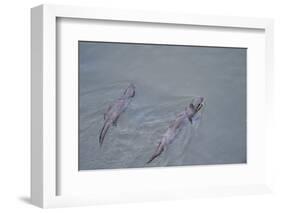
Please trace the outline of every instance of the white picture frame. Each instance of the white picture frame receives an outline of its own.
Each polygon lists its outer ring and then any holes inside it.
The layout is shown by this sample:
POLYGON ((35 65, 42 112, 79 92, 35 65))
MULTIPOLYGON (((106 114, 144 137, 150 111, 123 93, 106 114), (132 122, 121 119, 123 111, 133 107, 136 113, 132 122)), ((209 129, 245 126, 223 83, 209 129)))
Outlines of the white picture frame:
MULTIPOLYGON (((175 199, 179 198, 203 196, 262 193, 270 191, 270 177, 264 149, 270 143, 267 130, 270 129, 270 111, 264 119, 267 128, 263 133, 260 126, 254 125, 256 113, 273 103, 271 94, 273 78, 273 21, 269 19, 230 17, 223 17, 166 13, 157 13, 137 11, 129 11, 68 6, 42 5, 31 9, 31 39, 32 43, 31 50, 32 61, 31 65, 32 81, 32 112, 31 123, 32 127, 31 156, 31 199, 32 203, 43 208, 52 207, 70 206, 133 201, 175 199), (257 109, 253 109, 253 105, 257 100, 250 95, 248 110, 253 111, 249 121, 253 126, 251 131, 261 132, 255 137, 258 142, 255 149, 251 144, 249 152, 256 156, 253 161, 260 163, 260 167, 255 163, 248 165, 250 169, 234 165, 226 168, 222 166, 196 168, 195 174, 191 182, 194 187, 187 186, 182 188, 174 184, 168 184, 166 189, 163 182, 152 188, 153 193, 146 194, 150 188, 145 188, 145 184, 150 182, 145 177, 158 177, 162 175, 164 170, 151 169, 147 170, 136 170, 106 171, 110 174, 98 173, 88 174, 80 179, 76 179, 71 171, 77 167, 70 165, 66 167, 71 167, 64 175, 68 175, 69 182, 59 176, 64 169, 65 164, 59 162, 61 158, 59 149, 68 150, 57 144, 58 137, 57 126, 58 115, 57 111, 59 95, 57 89, 60 83, 57 78, 58 60, 58 44, 57 40, 58 32, 58 22, 61 18, 71 20, 96 20, 117 22, 122 24, 124 22, 135 23, 154 24, 160 28, 164 26, 195 26, 204 28, 221 29, 231 32, 235 30, 251 30, 262 32, 262 36, 255 40, 251 37, 246 39, 255 41, 248 45, 258 52, 255 56, 252 50, 249 58, 259 57, 256 67, 252 62, 249 69, 257 71, 257 78, 250 74, 249 79, 254 87, 248 88, 249 93, 254 93, 253 89, 257 89, 261 93, 263 102, 257 109), (93 178, 112 180, 111 174, 123 176, 129 186, 120 188, 109 185, 113 188, 111 196, 109 188, 104 194, 102 188, 97 188, 96 195, 87 193, 87 188, 95 189, 96 185, 89 187, 78 184, 85 181, 89 183, 93 178), (240 180, 230 179, 226 182, 222 178, 209 184, 207 180, 204 185, 199 175, 206 177, 207 172, 218 172, 211 179, 215 179, 219 176, 227 178, 225 173, 232 174, 246 174, 244 182, 242 175, 240 180), (128 183, 128 174, 134 177, 141 176, 145 181, 137 186, 128 183), (60 184, 64 184, 69 193, 60 193, 60 184), (258 176, 252 185, 250 182, 254 175, 258 176), (260 44, 260 49, 254 49, 256 44, 260 44), (72 190, 79 193, 71 193, 72 190), (78 183, 74 183, 74 178, 78 183), (265 74, 266 79, 262 78, 265 74)), ((175 178, 180 175, 187 175, 184 168, 168 170, 165 172, 174 171, 174 175, 166 173, 171 182, 175 182, 175 178)), ((75 40, 82 35, 74 34, 70 36, 75 40)), ((204 44, 208 45, 211 40, 206 39, 204 44)), ((238 34, 234 34, 230 37, 234 40, 238 34)), ((236 45, 243 45, 243 40, 239 43, 232 43, 236 45)), ((63 156, 71 156, 71 151, 63 156)), ((225 44, 232 45, 231 41, 225 44)), ((162 41, 153 40, 158 43, 162 41)))

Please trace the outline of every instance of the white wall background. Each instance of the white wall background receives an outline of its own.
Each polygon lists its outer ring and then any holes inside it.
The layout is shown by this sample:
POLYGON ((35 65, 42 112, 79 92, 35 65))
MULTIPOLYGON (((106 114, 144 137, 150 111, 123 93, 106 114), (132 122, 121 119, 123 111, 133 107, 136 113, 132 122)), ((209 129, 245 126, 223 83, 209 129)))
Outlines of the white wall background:
POLYGON ((195 0, 167 0, 130 0, 81 0, 77 2, 73 0, 40 1, 36 0, 10 0, 1 2, 0 14, 1 18, 0 47, 0 92, 1 96, 0 113, 0 129, 1 135, 0 163, 1 167, 0 184, 0 212, 36 212, 41 210, 29 204, 30 152, 30 118, 30 37, 30 8, 43 3, 68 4, 87 6, 110 7, 115 8, 179 12, 198 14, 208 14, 261 17, 275 18, 275 104, 270 110, 275 109, 274 132, 270 153, 274 180, 274 193, 269 195, 215 198, 207 198, 165 202, 114 205, 48 210, 54 212, 66 211, 71 212, 81 211, 86 212, 143 212, 147 211, 152 212, 230 212, 281 212, 281 143, 278 122, 281 118, 280 114, 281 104, 280 100, 281 82, 281 64, 279 59, 281 54, 281 7, 278 0, 262 0, 258 1, 244 0, 195 0))

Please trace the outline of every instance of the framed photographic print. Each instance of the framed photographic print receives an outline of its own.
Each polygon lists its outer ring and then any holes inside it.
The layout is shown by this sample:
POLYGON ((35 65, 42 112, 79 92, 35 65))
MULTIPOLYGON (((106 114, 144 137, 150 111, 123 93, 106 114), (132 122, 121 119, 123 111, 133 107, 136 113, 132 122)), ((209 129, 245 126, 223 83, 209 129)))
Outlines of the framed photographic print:
POLYGON ((270 191, 268 167, 265 150, 269 143, 270 113, 262 114, 271 103, 272 72, 273 22, 269 19, 205 16, 198 16, 182 14, 168 14, 62 6, 43 5, 32 9, 32 130, 31 195, 32 203, 41 207, 50 207, 151 200, 160 200, 202 196, 263 193, 270 191))

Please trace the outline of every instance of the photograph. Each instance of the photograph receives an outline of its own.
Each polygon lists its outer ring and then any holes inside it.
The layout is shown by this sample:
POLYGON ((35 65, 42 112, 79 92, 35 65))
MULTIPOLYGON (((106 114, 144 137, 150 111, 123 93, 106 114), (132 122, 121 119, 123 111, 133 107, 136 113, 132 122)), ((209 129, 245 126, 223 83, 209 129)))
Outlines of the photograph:
POLYGON ((79 171, 86 170, 139 168, 231 164, 247 164, 247 48, 166 44, 134 43, 87 41, 80 40, 78 44, 78 97, 79 101, 78 112, 78 165, 79 171))

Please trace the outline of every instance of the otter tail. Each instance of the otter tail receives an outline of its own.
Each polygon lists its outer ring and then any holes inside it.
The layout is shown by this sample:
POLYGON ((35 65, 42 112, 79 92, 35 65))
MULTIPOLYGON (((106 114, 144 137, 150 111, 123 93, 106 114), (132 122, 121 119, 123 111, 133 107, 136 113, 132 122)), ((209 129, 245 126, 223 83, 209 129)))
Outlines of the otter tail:
POLYGON ((104 139, 105 136, 110 126, 111 125, 107 122, 105 122, 100 132, 99 138, 99 142, 100 146, 102 146, 104 139))
POLYGON ((146 164, 149 164, 150 163, 156 158, 160 155, 162 155, 160 154, 164 151, 164 147, 160 142, 156 150, 156 151, 152 156, 147 162, 146 164))

